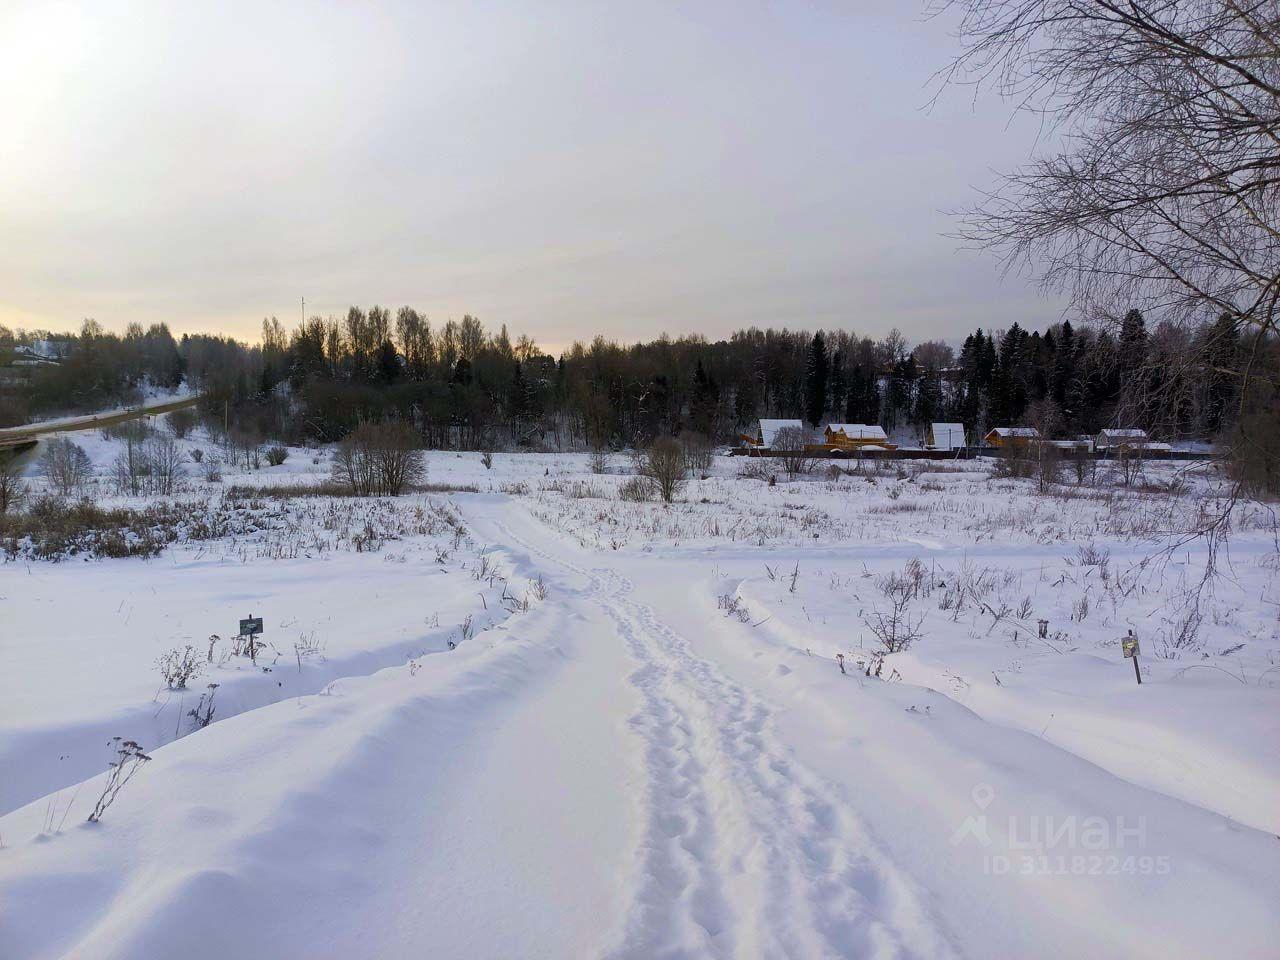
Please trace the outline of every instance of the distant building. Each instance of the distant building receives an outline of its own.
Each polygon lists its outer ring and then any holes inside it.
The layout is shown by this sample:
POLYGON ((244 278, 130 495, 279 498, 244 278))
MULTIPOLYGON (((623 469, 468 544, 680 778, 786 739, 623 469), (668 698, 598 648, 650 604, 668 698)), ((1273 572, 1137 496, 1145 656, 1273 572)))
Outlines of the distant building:
POLYGON ((1100 451, 1108 450, 1139 449, 1144 448, 1150 445, 1150 440, 1146 431, 1139 428, 1109 428, 1099 433, 1095 439, 1095 448, 1100 451))
POLYGON ((1024 447, 1039 441, 1041 436, 1035 427, 1020 426, 994 427, 984 438, 984 444, 993 448, 1016 447, 1024 447))
POLYGON ((965 430, 962 423, 931 423, 926 440, 926 446, 939 450, 952 450, 962 448, 966 446, 965 430))
POLYGON ((877 425, 838 423, 828 423, 823 432, 825 443, 836 450, 883 449, 889 450, 896 449, 896 444, 890 443, 887 435, 883 428, 877 425))
POLYGON ((41 364, 56 364, 69 354, 70 344, 64 341, 42 340, 36 340, 29 344, 18 344, 14 346, 15 363, 32 365, 41 364))
POLYGON ((767 449, 773 449, 775 441, 779 432, 786 429, 805 430, 803 422, 797 419, 759 419, 757 431, 754 436, 742 435, 742 439, 745 445, 756 448, 767 449))

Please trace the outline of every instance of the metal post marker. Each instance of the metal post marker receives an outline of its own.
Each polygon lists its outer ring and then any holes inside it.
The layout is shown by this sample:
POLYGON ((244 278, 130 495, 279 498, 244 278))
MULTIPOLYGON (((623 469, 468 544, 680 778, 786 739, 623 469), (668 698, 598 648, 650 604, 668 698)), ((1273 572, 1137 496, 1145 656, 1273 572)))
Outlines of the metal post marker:
POLYGON ((1139 686, 1143 683, 1138 662, 1139 646, 1138 639, 1131 628, 1125 637, 1121 638, 1122 651, 1125 658, 1129 658, 1133 660, 1135 675, 1139 686))

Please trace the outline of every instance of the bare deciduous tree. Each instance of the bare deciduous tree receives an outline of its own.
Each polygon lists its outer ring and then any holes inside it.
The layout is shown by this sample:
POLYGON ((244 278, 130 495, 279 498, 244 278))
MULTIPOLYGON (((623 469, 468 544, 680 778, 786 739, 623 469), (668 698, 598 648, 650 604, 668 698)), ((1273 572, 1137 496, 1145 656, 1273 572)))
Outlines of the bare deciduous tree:
POLYGON ((364 423, 351 432, 339 445, 334 457, 332 470, 334 480, 345 485, 357 496, 380 495, 398 496, 410 485, 419 481, 425 474, 426 468, 419 437, 411 425, 403 421, 390 421, 380 424, 364 423))
POLYGON ((409 423, 402 421, 390 421, 373 427, 373 447, 375 454, 378 478, 379 492, 386 495, 399 496, 407 486, 419 482, 426 472, 425 461, 419 436, 409 423))
POLYGON ((687 462, 690 472, 705 472, 711 468, 714 454, 714 449, 710 439, 704 434, 692 431, 681 432, 679 439, 684 449, 687 462))
POLYGON ((147 471, 152 491, 160 496, 170 496, 174 493, 176 482, 184 474, 184 467, 187 457, 172 437, 157 435, 147 442, 145 452, 147 471))
POLYGON ((194 411, 189 408, 183 408, 170 412, 166 418, 168 427, 174 436, 180 439, 186 437, 194 427, 197 419, 194 411))
POLYGON ((610 455, 608 450, 602 447, 599 448, 593 447, 590 452, 588 458, 589 467, 592 473, 597 474, 602 474, 607 473, 610 459, 610 455))
POLYGON ((26 497, 27 489, 22 479, 22 473, 15 456, 0 454, 0 516, 21 506, 26 497))
POLYGON ((1034 444, 1034 451, 1039 492, 1044 493, 1057 480, 1061 459, 1060 450, 1052 439, 1061 426, 1061 413, 1056 403, 1050 397, 1033 403, 1028 409, 1027 422, 1038 430, 1039 440, 1034 444))
POLYGON ((1120 304, 1151 308, 1156 314, 1227 312, 1258 331, 1274 331, 1280 282, 1280 19, 1274 2, 1225 3, 1215 0, 1135 4, 1098 0, 940 0, 935 9, 961 9, 961 54, 940 76, 945 81, 993 86, 1024 109, 1057 123, 1064 148, 1004 177, 965 221, 964 236, 1015 261, 1026 259, 1040 265, 1045 283, 1070 293, 1089 316, 1108 316, 1120 304))
POLYGON ((55 438, 48 441, 42 454, 40 460, 42 470, 49 482, 58 493, 65 496, 79 490, 92 474, 92 465, 85 451, 67 438, 55 438))
POLYGON ((638 475, 647 479, 657 491, 664 502, 671 503, 687 482, 688 468, 684 450, 679 442, 672 437, 659 437, 643 452, 636 458, 636 471, 638 475))
POLYGON ((783 470, 791 477, 812 472, 816 461, 814 454, 807 448, 814 441, 811 431, 803 427, 790 426, 778 430, 774 435, 771 448, 779 452, 783 470))
MULTIPOLYGON (((934 12, 959 11, 961 54, 939 74, 939 82, 993 88, 1049 126, 1051 150, 999 181, 964 219, 961 235, 974 245, 998 252, 1010 268, 1030 265, 1048 288, 1067 293, 1085 318, 1107 319, 1133 306, 1164 320, 1223 315, 1235 319, 1245 342, 1241 363, 1219 373, 1240 379, 1241 408, 1276 333, 1280 295, 1280 11, 1275 0, 1120 3, 1110 0, 935 0, 934 12)), ((1194 367, 1219 370, 1210 350, 1192 350, 1173 359, 1178 368, 1152 370, 1151 384, 1183 382, 1194 367)), ((1258 440, 1256 434, 1235 434, 1229 454, 1238 462, 1258 440)), ((1229 508, 1200 527, 1196 534, 1218 537, 1226 528, 1229 508)))

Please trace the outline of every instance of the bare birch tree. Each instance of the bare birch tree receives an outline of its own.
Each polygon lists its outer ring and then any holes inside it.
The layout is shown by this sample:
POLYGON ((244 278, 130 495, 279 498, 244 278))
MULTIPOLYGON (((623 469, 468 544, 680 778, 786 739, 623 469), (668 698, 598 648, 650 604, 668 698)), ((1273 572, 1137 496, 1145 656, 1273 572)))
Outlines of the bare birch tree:
MULTIPOLYGON (((1048 150, 999 180, 963 218, 960 235, 972 245, 999 253, 1009 269, 1031 268, 1050 290, 1066 293, 1085 318, 1112 319, 1132 307, 1168 322, 1223 314, 1234 319, 1245 344, 1236 369, 1216 371, 1212 351, 1186 351, 1174 362, 1186 368, 1153 370, 1152 391, 1192 375, 1193 367, 1239 378, 1241 414, 1253 379, 1275 380, 1267 346, 1277 332, 1277 302, 1280 297, 1280 0, 936 0, 933 12, 959 15, 960 55, 937 76, 941 87, 958 84, 993 89, 1045 123, 1048 150)), ((1237 461, 1258 438, 1236 432, 1230 454, 1237 461)))

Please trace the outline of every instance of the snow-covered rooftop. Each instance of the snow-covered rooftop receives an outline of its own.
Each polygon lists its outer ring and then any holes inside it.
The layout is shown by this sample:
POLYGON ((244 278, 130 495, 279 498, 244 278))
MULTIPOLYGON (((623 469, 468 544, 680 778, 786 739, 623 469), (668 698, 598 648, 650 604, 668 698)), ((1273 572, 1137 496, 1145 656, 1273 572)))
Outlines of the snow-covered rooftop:
POLYGON ((1146 431, 1140 428, 1108 428, 1101 431, 1100 438, 1115 440, 1146 440, 1148 436, 1146 431))
POLYGON ((878 425, 855 424, 845 423, 829 423, 826 429, 833 433, 843 433, 846 438, 851 439, 880 440, 887 440, 887 436, 883 428, 878 425))
POLYGON ((793 428, 804 429, 802 421, 797 419, 760 419, 759 424, 761 441, 764 446, 771 447, 778 432, 784 429, 793 428))
POLYGON ((995 427, 990 432, 1000 437, 1008 437, 1039 438, 1039 431, 1034 427, 1020 426, 1007 426, 1003 427, 995 427))
POLYGON ((953 449, 965 446, 965 430, 962 423, 931 423, 931 437, 933 446, 943 449, 953 449))

